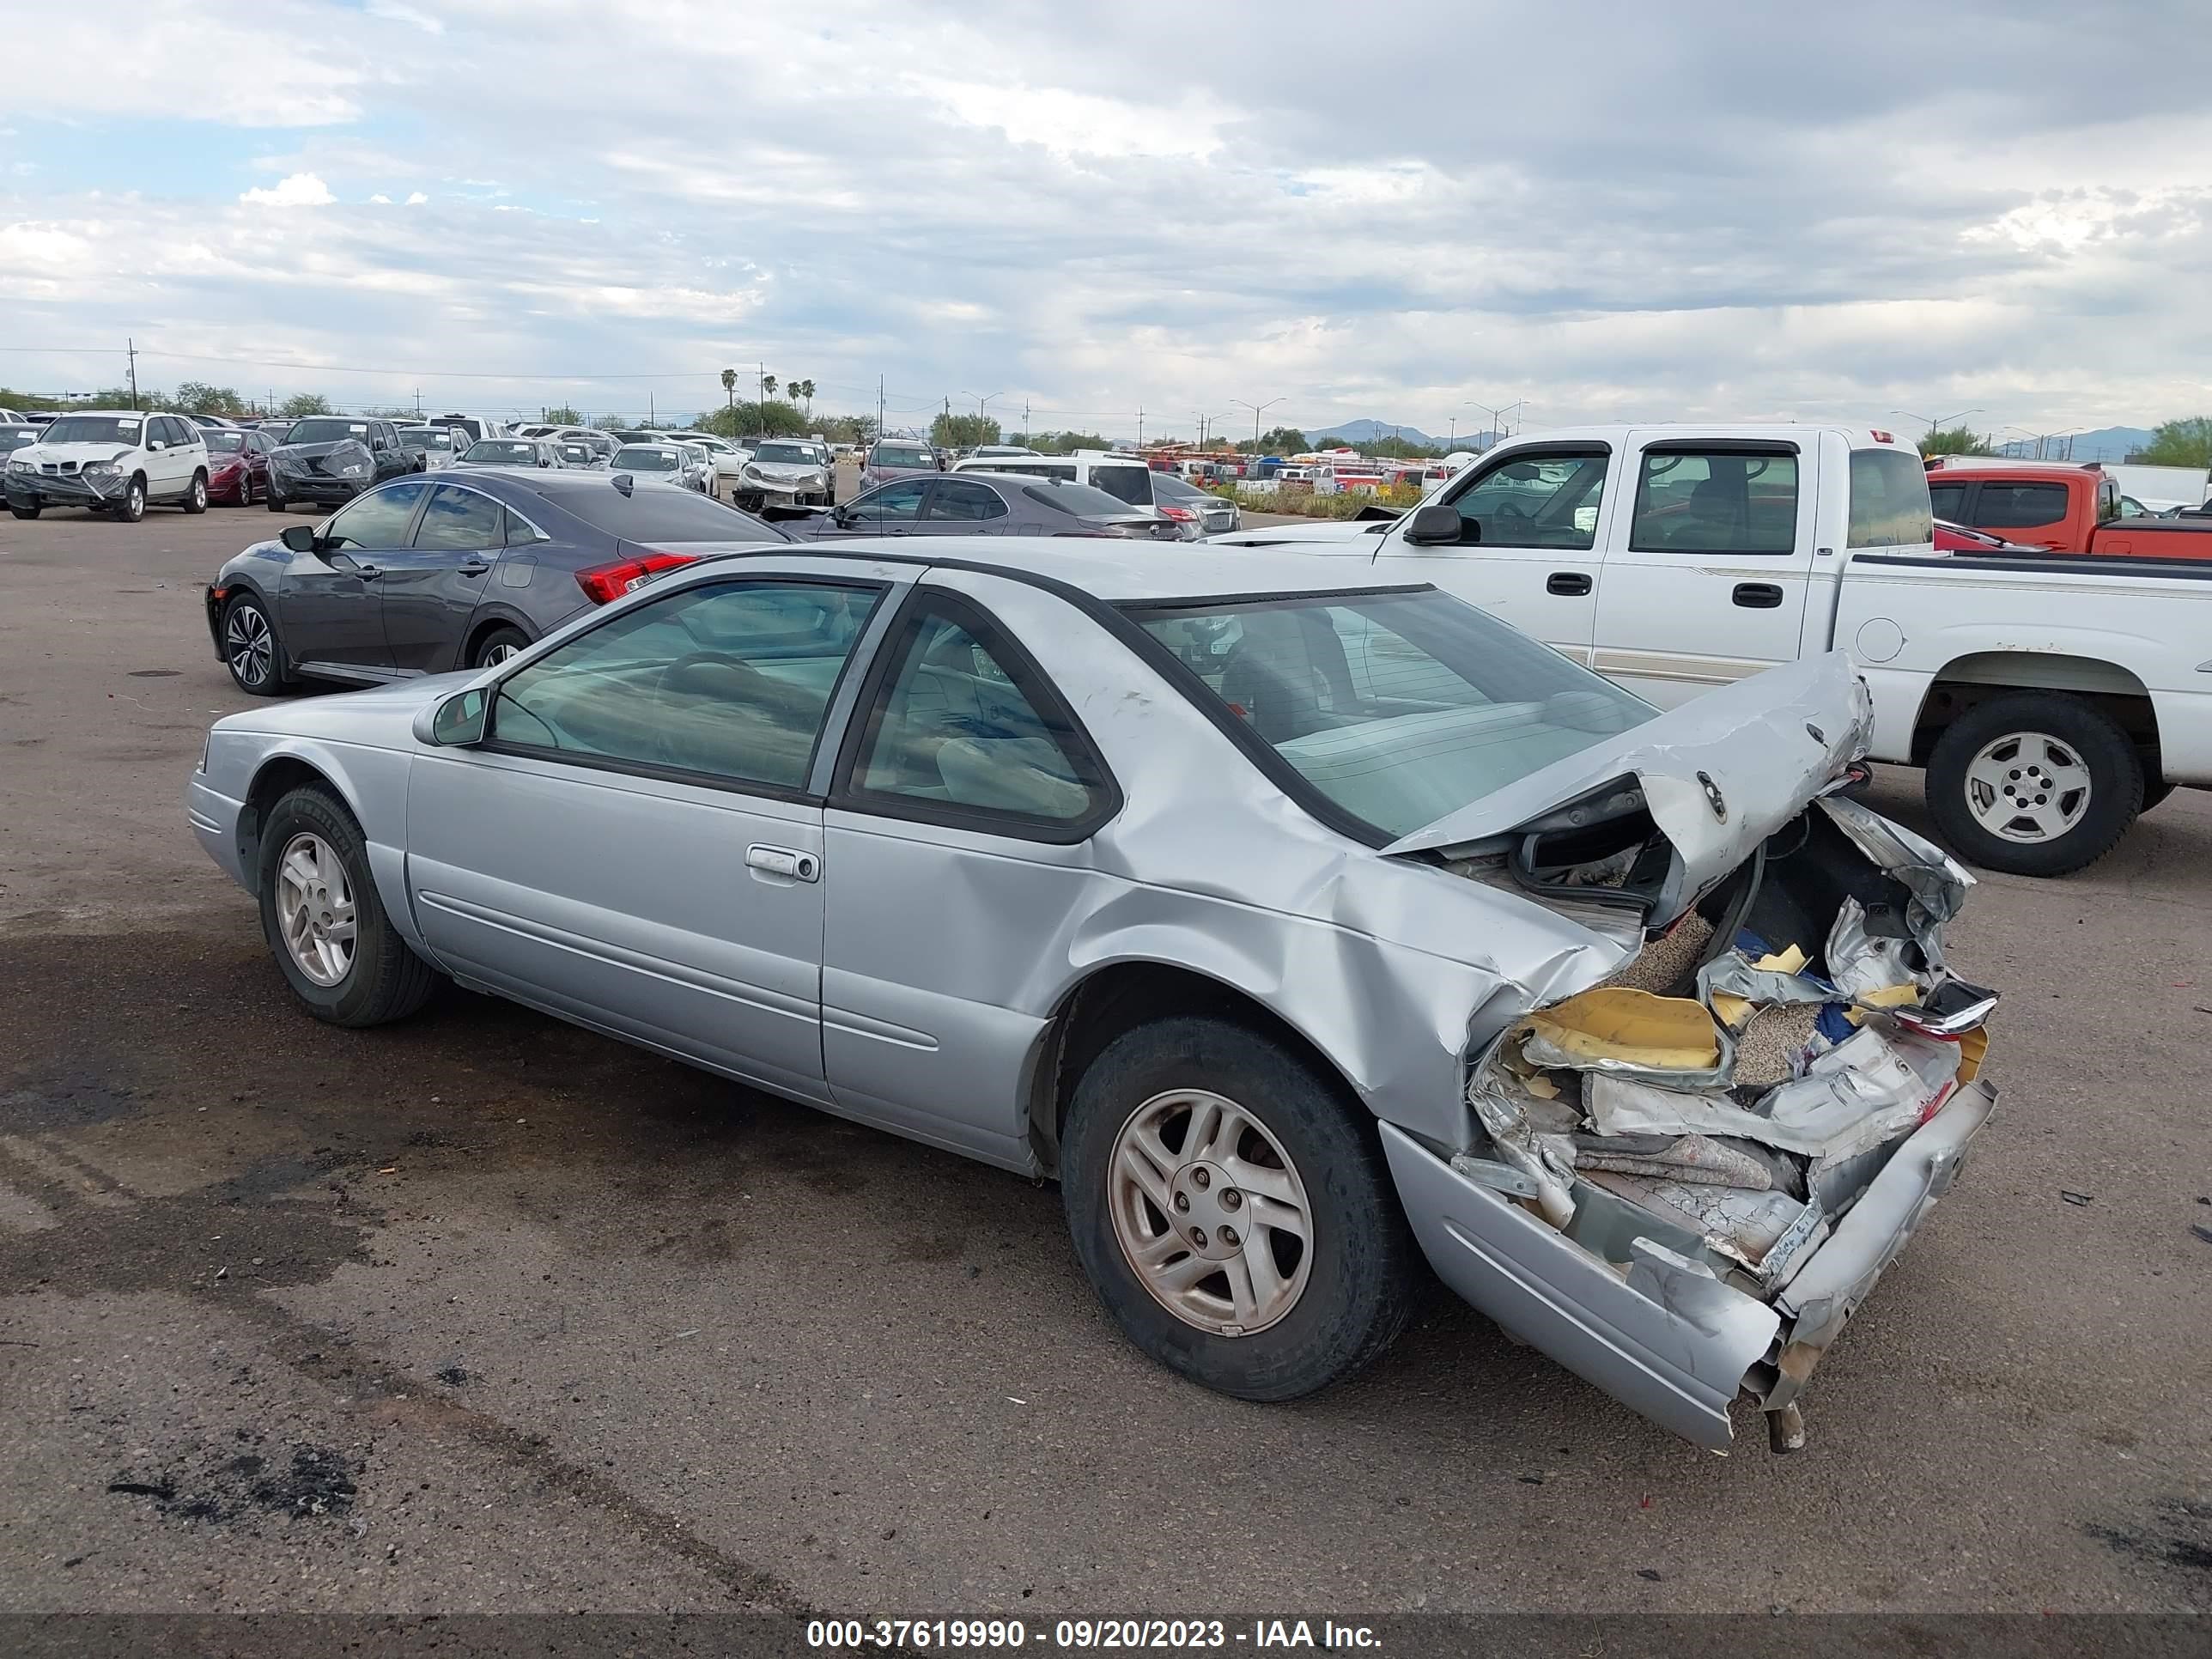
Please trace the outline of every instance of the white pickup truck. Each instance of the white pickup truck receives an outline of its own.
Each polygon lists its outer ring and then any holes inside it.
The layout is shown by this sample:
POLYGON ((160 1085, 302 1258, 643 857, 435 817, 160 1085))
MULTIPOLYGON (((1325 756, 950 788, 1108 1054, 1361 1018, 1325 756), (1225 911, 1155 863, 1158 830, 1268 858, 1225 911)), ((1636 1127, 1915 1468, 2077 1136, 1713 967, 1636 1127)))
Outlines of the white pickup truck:
POLYGON ((1937 554, 1933 545, 1925 473, 1917 451, 1883 431, 1814 425, 1592 427, 1547 431, 1498 445, 1421 506, 1390 524, 1316 523, 1247 529, 1210 544, 1279 545, 1371 560, 1379 579, 1420 578, 1461 595, 1662 707, 1799 657, 1847 650, 1873 693, 1872 759, 1924 767, 1928 807, 1946 838, 1972 861, 1996 870, 2050 877, 2083 868, 2111 848, 2136 816, 2179 786, 2212 787, 2212 565, 2179 561, 1937 554))

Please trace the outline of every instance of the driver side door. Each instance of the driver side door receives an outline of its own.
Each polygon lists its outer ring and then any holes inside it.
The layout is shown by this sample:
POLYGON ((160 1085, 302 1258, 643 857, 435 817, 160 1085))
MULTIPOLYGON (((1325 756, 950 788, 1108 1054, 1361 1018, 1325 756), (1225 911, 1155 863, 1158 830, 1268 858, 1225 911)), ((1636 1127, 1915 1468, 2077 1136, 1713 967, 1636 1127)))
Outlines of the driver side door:
POLYGON ((1585 666, 1591 661, 1607 525, 1613 506, 1611 448, 1600 442, 1520 447, 1478 470, 1439 499, 1457 510, 1462 521, 1462 540, 1456 544, 1411 546, 1395 528, 1376 554, 1377 574, 1395 580, 1425 580, 1463 598, 1585 666))
POLYGON ((422 480, 404 480, 362 495, 319 526, 314 551, 290 553, 278 587, 279 617, 287 654, 310 673, 319 664, 349 672, 343 678, 384 678, 392 668, 382 618, 382 580, 387 563, 403 555, 427 486, 422 480))

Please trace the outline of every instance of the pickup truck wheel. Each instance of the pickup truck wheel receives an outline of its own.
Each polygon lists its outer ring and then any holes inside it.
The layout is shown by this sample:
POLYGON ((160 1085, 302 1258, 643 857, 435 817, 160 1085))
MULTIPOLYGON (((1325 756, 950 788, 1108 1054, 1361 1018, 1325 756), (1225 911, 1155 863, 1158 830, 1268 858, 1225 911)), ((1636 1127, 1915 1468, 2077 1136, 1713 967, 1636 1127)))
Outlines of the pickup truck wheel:
POLYGON ((1926 804, 1946 839, 1969 860, 1989 869, 2038 877, 2061 876, 2084 868, 2107 853, 2140 812, 2145 781, 2137 751, 2125 732, 2102 711, 2075 698, 2058 694, 2027 693, 1997 697, 1974 708, 1943 732, 1930 756, 1925 777, 1926 804))
POLYGON ((1076 1251, 1102 1301, 1132 1340, 1157 1362, 1208 1387, 1248 1400, 1279 1401, 1310 1394, 1357 1371, 1385 1349, 1407 1322, 1419 1280, 1419 1258, 1369 1114, 1304 1060, 1247 1028, 1213 1018, 1177 1017, 1143 1025, 1113 1041, 1083 1073, 1071 1104, 1064 1137, 1063 1201, 1076 1251))
POLYGON ((385 1023, 412 1014, 428 998, 437 975, 400 937, 382 908, 370 872, 363 835, 349 811, 323 787, 310 785, 293 790, 276 802, 261 830, 258 887, 265 938, 290 988, 313 1014, 332 1024, 357 1028, 385 1023))

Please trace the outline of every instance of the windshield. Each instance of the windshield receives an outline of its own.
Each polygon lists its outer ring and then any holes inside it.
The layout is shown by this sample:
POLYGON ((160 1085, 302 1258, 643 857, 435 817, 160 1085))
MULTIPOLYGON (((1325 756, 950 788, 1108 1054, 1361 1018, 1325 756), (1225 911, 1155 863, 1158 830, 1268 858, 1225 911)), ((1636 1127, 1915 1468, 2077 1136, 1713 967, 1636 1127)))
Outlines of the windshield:
POLYGON ((1056 511, 1085 517, 1129 518, 1132 514, 1128 505, 1101 490, 1073 483, 1053 483, 1024 485, 1024 494, 1030 499, 1056 511))
POLYGON ((335 442, 350 438, 366 441, 369 428, 365 422, 350 422, 340 419, 309 418, 300 421, 291 428, 286 435, 286 444, 295 445, 335 442))
POLYGON ((572 465, 589 465, 595 459, 595 452, 588 446, 580 443, 563 443, 559 445, 557 453, 563 462, 572 465))
POLYGON ((245 441, 243 433, 233 430, 216 429, 204 431, 204 434, 207 448, 210 453, 233 453, 241 452, 245 441))
POLYGON ((501 440, 481 440, 471 445, 461 459, 471 464, 517 465, 535 465, 538 458, 535 443, 525 441, 501 440))
POLYGON ((625 447, 613 457, 613 465, 620 470, 656 471, 671 471, 678 470, 680 464, 675 455, 665 451, 639 447, 625 447))
POLYGON ((1182 478, 1166 473, 1156 473, 1152 478, 1156 500, 1163 496, 1176 501, 1204 501, 1214 499, 1182 478))
POLYGON ((920 445, 879 444, 874 451, 871 465, 878 468, 932 469, 936 465, 933 453, 920 445))
POLYGON ((33 429, 21 428, 0 428, 0 452, 9 451, 27 446, 38 441, 38 433, 33 429))
POLYGON ((1473 606, 1440 592, 1431 591, 1127 608, 1240 722, 1246 724, 1324 801, 1391 840, 1413 832, 1527 775, 1656 717, 1655 708, 1473 606))
POLYGON ((50 444, 85 443, 112 443, 136 445, 139 440, 143 422, 138 416, 64 416, 47 425, 41 441, 50 444))
POLYGON ((811 445, 783 442, 768 442, 761 445, 754 451, 753 459, 756 462, 787 465, 818 465, 821 459, 819 453, 811 445))

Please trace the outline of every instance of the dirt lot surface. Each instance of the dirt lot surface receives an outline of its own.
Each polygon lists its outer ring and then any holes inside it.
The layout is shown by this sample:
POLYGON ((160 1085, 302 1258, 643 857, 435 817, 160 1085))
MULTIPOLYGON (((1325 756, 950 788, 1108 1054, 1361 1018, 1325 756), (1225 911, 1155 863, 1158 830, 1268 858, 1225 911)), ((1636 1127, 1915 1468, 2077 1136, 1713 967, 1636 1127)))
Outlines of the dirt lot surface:
MULTIPOLYGON (((791 1106, 505 1005, 449 990, 410 1024, 357 1035, 317 1024, 289 1001, 246 896, 222 880, 187 833, 179 795, 210 719, 243 705, 211 652, 198 591, 226 555, 274 527, 264 514, 220 509, 120 527, 70 514, 0 526, 0 1609, 726 1610, 1072 1613, 1249 1609, 2177 1609, 2212 1607, 2212 1115, 2203 1082, 2212 1024, 2212 797, 2184 793, 2154 812, 2095 870, 2062 883, 1990 878, 1953 935, 1962 969, 2006 991, 1990 1069, 2005 1097, 1961 1182, 1827 1360, 1808 1397, 1808 1450, 1773 1457, 1754 1417, 1725 1461, 1673 1441, 1448 1299, 1358 1383, 1291 1407, 1256 1407, 1200 1392, 1152 1365, 1120 1340, 1076 1272, 1054 1191, 791 1106)), ((1876 804, 1918 826, 1917 775, 1890 772, 1876 804)))

